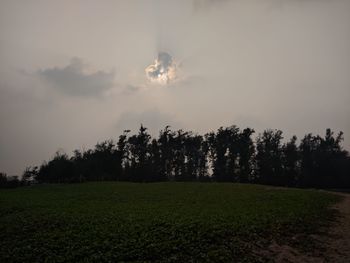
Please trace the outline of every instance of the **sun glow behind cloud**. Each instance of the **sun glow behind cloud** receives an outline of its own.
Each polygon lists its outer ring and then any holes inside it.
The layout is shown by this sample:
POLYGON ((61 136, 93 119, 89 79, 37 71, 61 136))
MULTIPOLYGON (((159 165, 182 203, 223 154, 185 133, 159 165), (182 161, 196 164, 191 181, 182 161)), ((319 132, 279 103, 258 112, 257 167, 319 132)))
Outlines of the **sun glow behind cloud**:
POLYGON ((168 53, 164 52, 160 52, 157 59, 155 60, 153 64, 149 65, 145 70, 147 78, 152 82, 157 83, 164 85, 167 84, 176 79, 177 75, 176 76, 177 68, 176 64, 172 58, 168 53))

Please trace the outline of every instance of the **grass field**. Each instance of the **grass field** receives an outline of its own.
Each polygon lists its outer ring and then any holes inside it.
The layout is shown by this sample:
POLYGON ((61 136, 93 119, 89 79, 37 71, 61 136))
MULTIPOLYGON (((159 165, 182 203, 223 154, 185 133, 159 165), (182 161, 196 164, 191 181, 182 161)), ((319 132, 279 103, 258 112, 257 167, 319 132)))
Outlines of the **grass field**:
POLYGON ((270 241, 288 242, 289 238, 298 233, 310 233, 316 231, 319 226, 331 218, 332 214, 328 208, 333 203, 337 201, 338 197, 317 191, 283 189, 252 185, 208 183, 157 183, 147 184, 125 183, 104 183, 100 182, 66 185, 47 185, 27 187, 0 191, 0 262, 122 262, 126 261, 141 262, 147 261, 174 262, 251 262, 265 259, 259 253, 270 241))

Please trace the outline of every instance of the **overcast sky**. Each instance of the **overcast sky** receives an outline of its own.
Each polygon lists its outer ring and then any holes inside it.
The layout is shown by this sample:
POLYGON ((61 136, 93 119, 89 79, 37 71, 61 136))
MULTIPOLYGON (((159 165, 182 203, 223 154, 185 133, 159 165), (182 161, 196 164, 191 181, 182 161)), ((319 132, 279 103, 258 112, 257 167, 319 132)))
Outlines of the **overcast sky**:
POLYGON ((98 141, 117 137, 125 128, 135 131, 142 122, 154 134, 167 125, 203 133, 225 126, 235 124, 243 128, 249 126, 260 132, 267 128, 282 129, 286 139, 296 134, 299 138, 310 132, 323 135, 328 127, 345 133, 344 147, 350 150, 350 0, 174 0, 76 1, 68 0, 0 0, 0 171, 10 174, 21 174, 26 166, 38 164, 52 157, 55 151, 59 149, 71 154, 72 150, 92 147, 98 141), (176 64, 176 79, 166 84, 153 83, 146 77, 145 69, 154 62, 160 52, 167 52, 176 64))

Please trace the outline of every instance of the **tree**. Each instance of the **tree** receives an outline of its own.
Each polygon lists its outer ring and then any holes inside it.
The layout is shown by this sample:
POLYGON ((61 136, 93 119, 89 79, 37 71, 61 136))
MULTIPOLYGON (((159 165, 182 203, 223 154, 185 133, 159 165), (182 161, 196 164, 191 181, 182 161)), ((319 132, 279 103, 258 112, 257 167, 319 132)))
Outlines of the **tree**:
POLYGON ((281 140, 283 139, 282 135, 282 131, 278 130, 267 130, 258 136, 257 141, 257 150, 256 161, 258 177, 258 182, 263 184, 274 185, 282 185, 282 171, 283 173, 282 164, 282 153, 281 140))
MULTIPOLYGON (((67 154, 59 152, 48 162, 43 162, 40 167, 27 167, 23 174, 23 182, 27 183, 35 179, 41 183, 64 183, 88 181, 120 180, 127 181, 148 182, 172 180, 183 181, 192 181, 197 180, 206 181, 254 183, 273 185, 326 188, 333 188, 350 187, 350 160, 349 153, 342 148, 343 133, 335 134, 328 128, 324 137, 310 134, 305 135, 298 147, 296 143, 297 139, 294 135, 290 140, 282 145, 282 130, 267 130, 258 135, 255 144, 252 138, 254 130, 250 128, 240 130, 237 126, 221 127, 216 131, 202 136, 189 131, 172 131, 169 126, 159 132, 159 138, 152 138, 142 124, 137 134, 129 136, 129 130, 125 130, 119 137, 118 141, 108 140, 96 144, 94 148, 85 151, 75 150, 71 159, 67 154)), ((1 174, 0 183, 8 185, 10 178, 12 185, 15 180, 11 177, 1 174)))
POLYGON ((120 180, 131 180, 129 179, 127 171, 129 166, 128 149, 128 134, 131 130, 124 130, 123 134, 119 136, 119 139, 117 143, 117 158, 116 163, 117 161, 117 167, 119 174, 119 178, 116 179, 120 180))
POLYGON ((5 173, 0 173, 0 188, 15 188, 21 186, 21 182, 19 180, 17 176, 9 176, 5 173))
POLYGON ((160 131, 158 142, 160 154, 160 173, 164 175, 163 176, 169 180, 171 180, 173 176, 173 165, 175 161, 174 159, 175 153, 175 133, 170 130, 170 126, 166 126, 164 130, 160 131))
POLYGON ((239 172, 240 168, 239 166, 240 144, 240 131, 238 127, 234 126, 231 126, 225 129, 225 130, 227 149, 228 150, 226 154, 227 155, 226 168, 226 173, 227 181, 238 182, 239 180, 239 172))
POLYGON ((194 135, 193 133, 189 132, 186 136, 184 140, 185 156, 186 161, 185 164, 184 180, 191 181, 193 181, 199 178, 199 176, 204 176, 200 174, 201 172, 201 167, 203 164, 204 158, 202 150, 203 141, 203 137, 199 135, 194 135))
POLYGON ((335 137, 333 132, 327 128, 325 137, 315 136, 309 134, 304 137, 300 145, 301 159, 301 186, 304 187, 331 188, 343 187, 349 183, 349 171, 347 167, 347 162, 349 158, 348 153, 342 149, 341 144, 343 140, 343 133, 341 132, 335 137))
POLYGON ((298 146, 296 145, 297 137, 293 136, 290 141, 283 145, 282 152, 283 150, 283 180, 282 185, 287 186, 296 186, 299 178, 299 155, 298 146))
POLYGON ((28 166, 23 173, 22 178, 22 182, 26 185, 30 184, 35 181, 39 173, 39 170, 37 166, 32 167, 28 166))
POLYGON ((199 152, 199 156, 198 173, 198 179, 201 181, 208 181, 212 178, 209 177, 209 144, 205 137, 202 137, 201 148, 199 152))
POLYGON ((0 188, 6 188, 8 186, 8 182, 6 173, 4 173, 0 172, 0 188))
POLYGON ((254 160, 255 148, 253 140, 251 137, 254 132, 254 130, 249 128, 245 128, 239 135, 238 152, 238 164, 239 168, 238 173, 238 181, 242 183, 247 183, 253 180, 253 178, 251 178, 254 164, 254 160))
POLYGON ((74 164, 69 158, 67 154, 59 152, 56 152, 55 156, 48 163, 44 162, 41 166, 38 173, 37 178, 38 182, 53 183, 66 183, 75 181, 75 175, 74 164))
POLYGON ((214 180, 221 182, 225 181, 229 181, 227 173, 227 157, 228 147, 227 140, 228 138, 226 130, 221 126, 216 133, 213 132, 209 133, 205 136, 209 146, 209 154, 212 165, 213 172, 213 176, 214 180))
POLYGON ((172 162, 174 174, 174 178, 176 181, 180 181, 189 180, 187 179, 186 170, 186 166, 185 164, 186 160, 185 145, 185 141, 187 136, 187 132, 185 132, 182 130, 178 130, 173 138, 173 154, 174 152, 173 158, 173 162, 172 162))
POLYGON ((151 172, 150 149, 150 142, 151 136, 147 133, 147 129, 141 125, 140 129, 138 134, 133 136, 129 137, 128 142, 130 154, 130 172, 131 180, 140 182, 151 181, 152 176, 151 172))
POLYGON ((96 164, 96 169, 99 175, 99 180, 103 181, 104 180, 117 180, 120 176, 120 162, 118 159, 119 155, 115 144, 113 140, 108 140, 103 142, 96 144, 95 149, 93 154, 96 164))

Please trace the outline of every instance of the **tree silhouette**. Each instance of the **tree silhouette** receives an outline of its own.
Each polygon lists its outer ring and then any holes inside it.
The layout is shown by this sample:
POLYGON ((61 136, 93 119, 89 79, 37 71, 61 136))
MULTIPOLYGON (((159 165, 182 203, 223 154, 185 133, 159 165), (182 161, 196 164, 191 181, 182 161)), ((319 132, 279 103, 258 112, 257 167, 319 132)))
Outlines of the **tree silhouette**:
POLYGON ((163 176, 169 180, 171 180, 173 175, 173 169, 175 149, 174 144, 175 146, 175 138, 174 140, 175 134, 170 130, 170 126, 166 126, 164 130, 160 131, 158 142, 160 154, 160 173, 164 175, 163 176))
POLYGON ((13 188, 18 187, 22 185, 24 184, 19 180, 17 176, 9 176, 5 173, 1 173, 0 171, 0 188, 13 188))
POLYGON ((213 179, 220 182, 229 181, 227 170, 227 162, 228 158, 227 154, 228 150, 228 136, 227 129, 220 127, 216 133, 212 132, 206 135, 207 140, 209 145, 210 157, 213 169, 213 179))
POLYGON ((238 181, 242 183, 247 183, 254 180, 254 178, 252 178, 252 174, 254 165, 254 161, 255 147, 253 140, 251 137, 254 132, 254 130, 249 128, 245 128, 239 135, 238 152, 238 171, 237 176, 238 174, 238 181))
MULTIPOLYGON (((71 158, 65 153, 57 152, 52 159, 38 167, 29 167, 24 171, 22 179, 24 185, 34 180, 40 183, 69 183, 73 182, 115 180, 140 182, 171 181, 206 181, 256 183, 272 185, 305 187, 332 188, 350 187, 350 160, 349 153, 342 148, 343 132, 336 135, 328 128, 324 137, 317 135, 308 134, 303 137, 299 145, 295 136, 283 144, 282 130, 266 130, 257 136, 255 143, 252 137, 254 130, 250 128, 240 130, 237 126, 221 127, 215 132, 211 132, 202 136, 189 131, 172 131, 168 125, 160 132, 158 138, 152 138, 142 124, 137 134, 129 136, 129 130, 125 130, 119 137, 118 141, 108 140, 96 144, 94 148, 85 151, 75 150, 71 158)), ((5 175, 1 175, 1 184, 6 185, 9 178, 5 175)))
POLYGON ((42 165, 37 176, 37 180, 47 183, 66 183, 70 182, 75 181, 75 174, 74 163, 69 158, 67 154, 59 152, 56 152, 54 158, 47 163, 45 161, 42 165))
POLYGON ((283 145, 282 152, 282 158, 283 172, 282 185, 287 186, 296 186, 299 179, 299 174, 300 170, 299 163, 299 154, 298 147, 296 144, 297 138, 298 137, 294 136, 290 139, 290 141, 283 145))
POLYGON ((151 165, 150 156, 151 158, 150 149, 150 144, 151 136, 147 133, 147 129, 141 125, 140 130, 139 128, 139 133, 128 138, 129 151, 130 155, 130 173, 131 173, 130 177, 132 181, 138 181, 140 182, 151 181, 151 165))
POLYGON ((37 177, 39 172, 39 168, 36 166, 32 167, 27 167, 23 173, 22 178, 22 182, 25 184, 29 184, 34 181, 36 177, 37 177))
POLYGON ((282 135, 282 131, 278 130, 267 130, 258 136, 257 141, 257 150, 256 161, 258 176, 258 181, 263 184, 276 185, 282 185, 282 153, 281 140, 283 139, 282 135))

